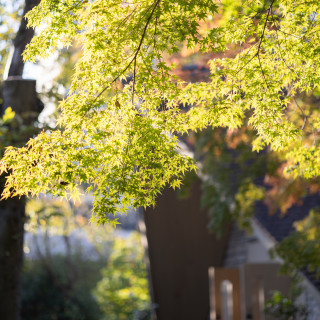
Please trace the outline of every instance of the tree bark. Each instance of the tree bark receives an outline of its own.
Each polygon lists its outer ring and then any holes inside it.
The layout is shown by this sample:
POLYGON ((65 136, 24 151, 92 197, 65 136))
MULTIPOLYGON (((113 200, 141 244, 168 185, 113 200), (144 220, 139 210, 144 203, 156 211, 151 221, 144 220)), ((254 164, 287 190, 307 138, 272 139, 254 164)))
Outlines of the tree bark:
MULTIPOLYGON (((20 320, 22 275, 23 255, 23 245, 25 214, 25 198, 14 198, 0 201, 0 318, 3 320, 20 320)), ((35 88, 35 81, 31 80, 23 80, 22 76, 24 64, 22 57, 22 53, 31 39, 34 33, 33 29, 26 29, 27 22, 24 17, 27 12, 40 2, 40 0, 26 0, 21 23, 14 42, 14 53, 10 64, 8 80, 4 81, 2 91, 3 104, 1 107, 1 114, 9 106, 24 119, 24 124, 31 125, 36 119, 40 110, 35 88)), ((2 192, 5 181, 5 176, 0 176, 0 187, 2 192)), ((27 135, 21 139, 28 139, 27 135)))
POLYGON ((23 260, 23 241, 24 229, 25 207, 25 199, 9 199, 0 202, 0 302, 0 309, 1 319, 6 320, 16 320, 20 319, 21 287, 21 275, 23 260))
MULTIPOLYGON (((21 283, 21 278, 23 259, 23 243, 25 215, 25 198, 15 198, 0 201, 0 205, 0 316, 1 320, 16 320, 20 319, 21 283)), ((36 82, 33 80, 15 79, 6 80, 3 85, 3 109, 10 105, 14 111, 21 116, 25 124, 32 125, 38 114, 37 110, 38 101, 35 88, 36 82)), ((1 191, 3 190, 5 179, 5 174, 1 178, 1 191)), ((28 139, 28 133, 20 140, 28 139)))
POLYGON ((27 28, 27 21, 25 18, 26 13, 28 13, 31 9, 39 4, 41 0, 25 0, 25 5, 19 29, 13 42, 14 47, 14 51, 11 63, 9 68, 8 77, 17 76, 22 76, 23 73, 24 63, 22 56, 22 54, 25 49, 27 45, 31 40, 34 34, 34 29, 30 28, 27 28))

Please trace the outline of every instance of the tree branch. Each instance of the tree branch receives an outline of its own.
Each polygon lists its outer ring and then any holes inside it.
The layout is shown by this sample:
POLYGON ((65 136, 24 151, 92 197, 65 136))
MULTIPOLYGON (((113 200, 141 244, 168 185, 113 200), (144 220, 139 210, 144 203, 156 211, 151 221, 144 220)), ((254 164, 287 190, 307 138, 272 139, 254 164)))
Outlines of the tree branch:
POLYGON ((146 33, 148 27, 155 10, 159 4, 161 0, 157 0, 154 4, 152 11, 149 16, 147 20, 138 46, 133 57, 128 64, 117 77, 112 80, 108 85, 104 87, 96 97, 93 102, 94 103, 107 89, 110 85, 111 84, 118 80, 122 74, 123 74, 127 71, 134 61, 136 61, 138 55, 141 49, 146 33))

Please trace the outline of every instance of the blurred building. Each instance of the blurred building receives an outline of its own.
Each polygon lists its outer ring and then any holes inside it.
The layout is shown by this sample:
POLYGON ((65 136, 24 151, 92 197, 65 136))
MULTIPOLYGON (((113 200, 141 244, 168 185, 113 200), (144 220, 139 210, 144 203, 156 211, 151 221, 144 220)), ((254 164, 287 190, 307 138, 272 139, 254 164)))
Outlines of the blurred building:
MULTIPOLYGON (((178 192, 170 189, 166 190, 159 197, 155 208, 147 208, 143 214, 143 219, 140 223, 140 229, 145 236, 144 243, 146 250, 149 279, 154 311, 154 319, 161 320, 237 320, 252 319, 257 320, 272 319, 264 316, 265 303, 271 295, 272 290, 278 290, 285 295, 289 294, 291 279, 278 273, 281 259, 272 260, 268 252, 275 244, 288 236, 294 229, 294 223, 305 218, 313 207, 320 206, 320 198, 316 195, 306 197, 301 205, 290 208, 285 216, 278 212, 272 216, 268 214, 268 208, 262 203, 257 203, 255 217, 251 220, 253 234, 249 236, 235 225, 230 225, 221 238, 209 231, 207 212, 200 207, 201 183, 200 178, 193 186, 189 198, 181 198, 178 192)), ((303 291, 299 302, 307 307, 309 313, 308 320, 320 319, 320 282, 312 274, 305 271, 301 273, 303 280, 303 291)), ((182 67, 178 72, 179 77, 188 82, 205 81, 209 76, 209 70, 202 66, 193 65, 182 67)), ((189 146, 182 142, 187 152, 192 152, 189 146)))

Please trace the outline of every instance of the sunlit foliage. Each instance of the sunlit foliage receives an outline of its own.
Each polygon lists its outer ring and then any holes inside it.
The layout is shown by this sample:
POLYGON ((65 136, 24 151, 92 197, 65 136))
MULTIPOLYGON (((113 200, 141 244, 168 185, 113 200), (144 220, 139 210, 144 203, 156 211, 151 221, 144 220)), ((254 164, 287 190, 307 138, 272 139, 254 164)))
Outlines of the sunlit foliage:
POLYGON ((26 59, 45 58, 57 49, 75 43, 82 48, 82 55, 76 66, 69 95, 60 105, 62 113, 58 123, 65 130, 46 131, 29 141, 27 147, 19 149, 8 148, 0 166, 3 171, 11 170, 3 197, 48 192, 57 195, 78 194, 77 186, 85 181, 91 183, 95 198, 94 209, 96 221, 117 224, 116 219, 107 219, 106 213, 125 212, 130 205, 134 207, 154 205, 156 196, 166 186, 178 187, 185 172, 196 169, 193 160, 180 154, 177 145, 177 135, 210 127, 240 128, 248 114, 246 124, 255 131, 253 149, 258 151, 268 146, 275 150, 282 150, 288 161, 287 174, 309 178, 320 174, 320 161, 318 144, 319 110, 300 104, 296 94, 319 92, 320 77, 319 24, 318 16, 320 5, 318 0, 297 1, 287 0, 253 1, 225 1, 221 3, 205 0, 196 1, 184 0, 127 1, 117 0, 43 0, 28 16, 31 27, 42 27, 39 35, 35 37, 25 53, 26 59), (210 60, 211 82, 186 84, 173 74, 175 66, 162 59, 178 51, 181 43, 190 48, 198 48, 203 52, 223 52, 227 55, 231 49, 238 53, 233 57, 210 60), (220 20, 220 24, 209 24, 206 30, 199 22, 220 20), (181 107, 188 105, 188 112, 181 107))
POLYGON ((308 272, 314 272, 318 279, 320 275, 320 236, 319 232, 320 220, 319 208, 316 208, 311 210, 308 216, 303 220, 296 223, 296 231, 277 245, 274 251, 276 253, 284 259, 285 263, 285 268, 290 271, 295 268, 303 268, 307 267, 308 272))

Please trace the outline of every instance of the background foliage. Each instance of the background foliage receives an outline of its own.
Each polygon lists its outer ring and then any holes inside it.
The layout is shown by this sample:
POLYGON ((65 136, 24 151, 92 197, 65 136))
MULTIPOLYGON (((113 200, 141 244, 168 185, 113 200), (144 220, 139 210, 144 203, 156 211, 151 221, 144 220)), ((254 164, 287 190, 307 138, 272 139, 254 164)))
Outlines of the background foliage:
POLYGON ((25 242, 26 259, 23 272, 22 319, 92 320, 109 319, 148 319, 150 307, 146 270, 144 260, 143 248, 140 242, 140 236, 136 231, 126 232, 124 236, 118 235, 107 226, 96 227, 88 224, 88 209, 83 202, 74 207, 65 201, 57 200, 48 201, 44 199, 42 201, 36 200, 29 201, 27 205, 28 221, 26 226, 29 241, 25 242), (58 243, 58 248, 54 247, 54 242, 58 243))

